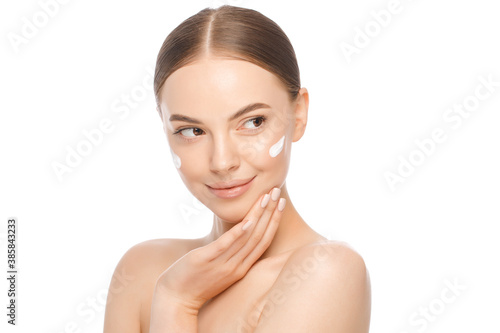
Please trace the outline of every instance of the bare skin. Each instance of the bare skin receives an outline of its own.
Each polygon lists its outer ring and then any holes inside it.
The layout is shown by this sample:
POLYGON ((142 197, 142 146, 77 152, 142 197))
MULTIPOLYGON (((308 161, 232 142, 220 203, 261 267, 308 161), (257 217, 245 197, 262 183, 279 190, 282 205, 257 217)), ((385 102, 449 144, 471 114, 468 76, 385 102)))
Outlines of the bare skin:
MULTIPOLYGON (((312 328, 315 323, 322 325, 313 332, 368 332, 370 304, 370 293, 368 276, 361 258, 358 254, 344 244, 332 241, 321 243, 325 239, 306 226, 301 233, 300 245, 280 253, 258 259, 243 278, 204 304, 199 310, 197 316, 198 332, 275 332, 283 329, 289 332, 305 332, 312 328), (331 290, 331 294, 326 298, 311 292, 312 287, 324 292, 331 290), (299 298, 300 304, 287 309, 287 302, 299 298), (293 316, 286 315, 291 310, 300 310, 298 314, 293 316), (325 266, 313 269, 314 265, 309 264, 314 261, 325 266), (316 284, 318 275, 325 276, 320 285, 316 284), (285 315, 280 321, 271 321, 281 313, 285 315), (335 310, 339 314, 337 318, 331 314, 335 310), (352 283, 351 288, 345 288, 347 283, 352 283), (335 288, 334 283, 338 283, 339 288, 335 288), (328 322, 324 319, 329 318, 332 322, 328 322), (305 295, 299 296, 301 290, 305 295)), ((106 310, 105 332, 150 332, 151 306, 158 278, 166 268, 189 251, 211 243, 210 236, 193 240, 165 239, 153 240, 141 243, 129 250, 115 270, 135 277, 125 290, 112 295, 112 299, 106 310)), ((111 283, 119 286, 120 281, 114 279, 111 283)))
POLYGON ((173 332, 340 332, 355 333, 368 332, 371 300, 369 276, 361 256, 344 243, 327 240, 309 227, 296 210, 289 196, 285 180, 290 158, 291 144, 302 138, 307 121, 308 91, 302 88, 297 99, 291 103, 284 88, 274 75, 248 62, 207 57, 174 72, 166 81, 162 91, 162 121, 171 148, 182 161, 179 174, 190 191, 214 213, 212 230, 206 237, 192 240, 160 239, 143 242, 131 248, 120 261, 111 282, 105 317, 104 333, 173 332), (215 197, 206 186, 214 182, 255 177, 250 188, 242 195, 229 199, 215 197), (270 110, 256 110, 231 120, 234 111, 250 102, 263 102, 270 106, 270 110), (266 193, 271 194, 273 188, 281 189, 279 197, 287 199, 283 211, 277 210, 279 198, 270 199, 264 208, 260 205, 266 193), (287 139, 284 149, 275 157, 269 156, 268 149, 284 135, 287 139), (198 120, 195 125, 189 121, 171 120, 174 113, 198 120), (266 122, 256 127, 256 116, 266 116, 266 122), (249 220, 254 221, 247 230, 241 228, 249 220))

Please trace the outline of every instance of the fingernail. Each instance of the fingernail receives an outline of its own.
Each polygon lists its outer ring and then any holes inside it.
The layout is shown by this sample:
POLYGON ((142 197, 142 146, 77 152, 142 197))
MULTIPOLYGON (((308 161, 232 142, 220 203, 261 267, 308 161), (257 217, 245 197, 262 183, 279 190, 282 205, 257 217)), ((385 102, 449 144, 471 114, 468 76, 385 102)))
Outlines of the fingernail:
POLYGON ((285 198, 281 198, 278 204, 278 209, 280 212, 283 211, 284 208, 286 203, 286 199, 285 198))
POLYGON ((281 190, 278 188, 274 188, 272 192, 272 196, 271 197, 273 201, 276 201, 279 197, 281 190))
POLYGON ((247 229, 252 225, 253 221, 250 220, 248 221, 243 225, 242 230, 246 230, 247 229))
POLYGON ((266 207, 269 201, 270 196, 269 194, 265 194, 265 196, 263 198, 261 202, 261 206, 262 208, 266 207))

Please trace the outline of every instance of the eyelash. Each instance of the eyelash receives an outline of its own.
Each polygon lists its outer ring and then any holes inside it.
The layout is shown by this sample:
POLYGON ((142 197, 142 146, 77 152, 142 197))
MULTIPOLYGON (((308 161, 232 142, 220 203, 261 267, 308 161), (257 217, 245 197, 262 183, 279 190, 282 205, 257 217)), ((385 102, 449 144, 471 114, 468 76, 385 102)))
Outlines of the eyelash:
MULTIPOLYGON (((261 129, 266 121, 268 119, 264 116, 260 116, 249 119, 243 123, 245 124, 251 121, 256 121, 254 120, 261 119, 263 123, 259 126, 252 129, 247 129, 246 128, 247 132, 253 133, 261 129)), ((181 137, 184 140, 189 142, 190 141, 194 140, 194 138, 189 139, 184 136, 179 132, 181 132, 188 129, 200 129, 196 127, 184 127, 186 128, 181 128, 177 130, 173 133, 173 135, 177 135, 181 137)))

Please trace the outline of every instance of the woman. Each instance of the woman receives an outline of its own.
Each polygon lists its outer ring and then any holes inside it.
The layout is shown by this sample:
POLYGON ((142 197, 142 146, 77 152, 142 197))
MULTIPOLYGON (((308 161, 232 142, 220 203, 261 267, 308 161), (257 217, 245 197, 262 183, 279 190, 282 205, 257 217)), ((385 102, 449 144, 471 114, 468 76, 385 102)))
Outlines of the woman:
POLYGON ((216 9, 205 9, 181 23, 166 39, 158 55, 154 82, 157 109, 162 120, 174 163, 184 183, 194 196, 214 213, 212 231, 201 239, 156 239, 140 243, 131 248, 118 263, 109 289, 104 328, 104 333, 173 332, 368 332, 370 317, 370 287, 369 276, 361 256, 344 243, 329 241, 310 228, 293 207, 285 182, 289 164, 292 144, 301 138, 306 128, 309 99, 307 89, 300 87, 299 71, 293 47, 280 27, 257 11, 231 6, 223 6, 216 9))

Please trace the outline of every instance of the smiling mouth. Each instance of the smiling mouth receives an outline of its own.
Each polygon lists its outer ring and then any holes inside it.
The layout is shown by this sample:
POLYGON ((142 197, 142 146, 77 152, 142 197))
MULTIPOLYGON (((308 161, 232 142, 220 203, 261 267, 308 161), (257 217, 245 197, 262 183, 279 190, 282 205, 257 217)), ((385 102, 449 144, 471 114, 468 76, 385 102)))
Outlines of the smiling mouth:
POLYGON ((253 180, 256 176, 253 177, 245 180, 234 180, 234 181, 215 183, 211 185, 213 186, 207 185, 207 186, 212 189, 217 190, 226 190, 246 185, 247 184, 253 180))
POLYGON ((217 188, 207 185, 207 186, 211 193, 220 198, 224 199, 228 199, 237 197, 245 193, 249 189, 253 182, 256 176, 254 176, 249 180, 242 183, 241 181, 237 181, 239 184, 229 187, 220 187, 220 183, 218 184, 212 184, 218 186, 217 188))

